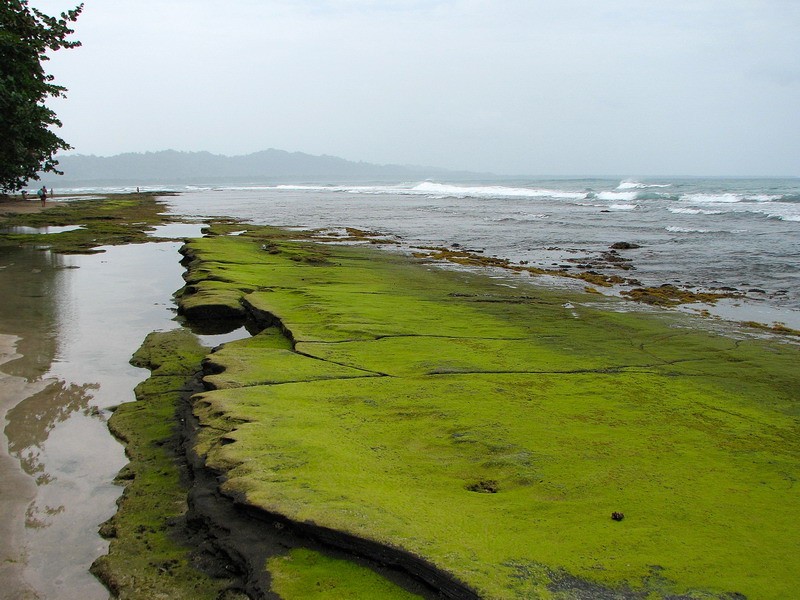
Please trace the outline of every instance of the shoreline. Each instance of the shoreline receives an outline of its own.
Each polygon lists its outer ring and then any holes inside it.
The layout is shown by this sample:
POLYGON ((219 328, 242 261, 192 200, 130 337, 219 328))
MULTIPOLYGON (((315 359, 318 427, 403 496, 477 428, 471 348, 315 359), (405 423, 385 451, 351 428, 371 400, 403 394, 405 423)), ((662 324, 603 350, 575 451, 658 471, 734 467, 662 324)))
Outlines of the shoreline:
MULTIPOLYGON (((620 285, 611 290, 597 288, 609 297, 640 286, 656 291, 665 283, 690 292, 726 293, 736 290, 747 298, 719 301, 710 313, 732 321, 756 321, 768 326, 777 321, 800 331, 800 301, 797 295, 798 273, 791 249, 791 234, 799 224, 745 211, 764 209, 765 203, 712 203, 695 210, 695 199, 654 200, 644 191, 635 209, 603 211, 604 201, 486 197, 469 195, 469 187, 461 195, 456 188, 449 188, 440 195, 419 195, 410 183, 395 193, 388 187, 327 188, 269 189, 226 189, 186 192, 168 202, 172 213, 210 217, 217 215, 233 216, 252 224, 296 226, 347 238, 347 229, 382 232, 406 252, 427 246, 451 251, 473 249, 488 258, 509 259, 511 265, 589 275, 593 273, 641 280, 641 284, 620 285), (638 244, 642 248, 613 251, 616 244, 638 244)), ((592 285, 559 277, 552 282, 548 276, 535 276, 534 285, 592 285)), ((800 209, 800 204, 775 203, 776 209, 800 209)), ((678 310, 708 309, 706 305, 696 304, 678 310)), ((698 192, 694 185, 674 194, 698 192)), ((520 283, 526 283, 530 276, 521 272, 520 283)))
MULTIPOLYGON (((565 281, 583 282, 585 291, 607 298, 623 298, 640 306, 674 310, 716 321, 745 327, 752 333, 775 333, 800 338, 800 312, 764 303, 764 299, 747 296, 754 290, 710 289, 686 288, 664 283, 623 289, 618 286, 632 272, 623 270, 618 273, 574 272, 559 268, 542 268, 530 266, 526 261, 516 263, 504 257, 488 256, 454 243, 449 247, 413 245, 406 250, 419 259, 426 256, 436 264, 448 263, 469 268, 493 268, 517 276, 528 274, 533 278, 543 276, 565 281)), ((317 239, 322 243, 366 243, 379 247, 383 244, 393 247, 397 242, 384 234, 363 230, 353 227, 345 227, 346 235, 333 237, 322 232, 317 239)), ((22 201, 13 196, 11 200, 0 200, 0 222, 16 215, 36 214, 63 205, 65 200, 49 200, 44 208, 35 200, 22 201)), ((630 245, 625 242, 612 246, 598 258, 588 261, 598 264, 630 264, 631 260, 625 255, 630 245)), ((141 193, 102 194, 102 196, 160 196, 180 194, 176 192, 148 192, 141 193)), ((75 200, 85 196, 95 198, 95 194, 63 194, 62 199, 75 200)), ((533 279, 529 283, 549 289, 554 284, 538 282, 533 279)), ((568 284, 564 289, 569 292, 573 289, 568 284)), ((640 283, 633 279, 629 280, 635 284, 640 283)))
POLYGON ((28 214, 41 212, 54 204, 52 200, 50 204, 43 207, 38 199, 25 201, 21 200, 0 200, 0 219, 5 215, 28 214))

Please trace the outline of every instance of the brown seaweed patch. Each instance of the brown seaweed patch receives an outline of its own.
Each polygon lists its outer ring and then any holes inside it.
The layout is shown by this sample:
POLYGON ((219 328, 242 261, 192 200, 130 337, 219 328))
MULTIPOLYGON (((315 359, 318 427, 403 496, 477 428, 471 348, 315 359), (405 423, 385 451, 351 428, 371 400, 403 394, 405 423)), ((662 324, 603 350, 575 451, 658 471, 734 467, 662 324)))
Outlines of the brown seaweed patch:
POLYGON ((467 266, 488 267, 495 267, 510 268, 512 265, 509 259, 494 257, 488 257, 466 250, 436 247, 422 247, 430 252, 425 253, 415 253, 414 256, 418 258, 428 258, 434 260, 443 260, 467 266))
POLYGON ((577 279, 602 287, 610 287, 621 284, 635 284, 633 280, 628 279, 615 275, 606 275, 593 271, 580 272, 574 273, 566 270, 569 264, 560 269, 548 269, 512 263, 509 259, 492 256, 485 256, 472 251, 457 248, 423 247, 411 254, 414 258, 438 261, 442 260, 466 266, 496 268, 501 268, 516 272, 526 272, 532 275, 544 275, 577 279))
POLYGON ((392 239, 383 233, 350 227, 345 227, 345 234, 335 231, 319 229, 314 231, 314 241, 325 243, 356 243, 354 242, 369 243, 375 245, 400 244, 397 240, 392 239))
POLYGON ((499 483, 495 480, 480 480, 480 481, 467 485, 466 488, 468 491, 482 493, 487 493, 494 494, 499 491, 499 483))
POLYGON ((379 237, 383 235, 378 232, 363 230, 356 228, 350 227, 346 227, 345 229, 349 237, 354 238, 362 238, 379 237))
POLYGON ((800 336, 800 330, 793 329, 788 327, 783 323, 779 322, 774 322, 771 326, 753 321, 742 322, 742 324, 748 327, 785 335, 800 336))
POLYGON ((620 276, 616 275, 606 275, 592 271, 580 273, 555 273, 564 276, 582 280, 602 287, 610 287, 631 282, 631 281, 620 276))
POLYGON ((714 304, 719 300, 724 298, 741 297, 741 293, 733 291, 717 292, 695 292, 669 284, 665 284, 661 286, 643 287, 622 291, 620 295, 635 301, 658 306, 676 306, 682 304, 700 303, 709 304, 714 304))

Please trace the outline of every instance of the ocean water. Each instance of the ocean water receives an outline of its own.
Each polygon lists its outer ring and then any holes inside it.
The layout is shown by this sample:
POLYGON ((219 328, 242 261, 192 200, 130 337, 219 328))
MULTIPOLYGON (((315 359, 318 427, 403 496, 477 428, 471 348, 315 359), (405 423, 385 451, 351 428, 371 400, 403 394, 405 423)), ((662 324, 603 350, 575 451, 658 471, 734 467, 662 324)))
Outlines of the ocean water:
POLYGON ((575 272, 588 263, 595 271, 637 279, 644 285, 675 284, 701 290, 732 288, 746 294, 746 299, 721 302, 712 312, 733 319, 783 323, 800 329, 800 179, 664 179, 651 180, 567 179, 457 183, 431 181, 372 185, 338 185, 163 186, 183 193, 167 199, 171 212, 192 217, 230 216, 254 223, 307 228, 357 227, 394 236, 407 248, 422 245, 449 246, 453 244, 546 269, 564 265, 575 272), (597 262, 615 241, 639 244, 641 248, 618 251, 618 255, 630 260, 631 270, 619 271, 613 264, 597 262))

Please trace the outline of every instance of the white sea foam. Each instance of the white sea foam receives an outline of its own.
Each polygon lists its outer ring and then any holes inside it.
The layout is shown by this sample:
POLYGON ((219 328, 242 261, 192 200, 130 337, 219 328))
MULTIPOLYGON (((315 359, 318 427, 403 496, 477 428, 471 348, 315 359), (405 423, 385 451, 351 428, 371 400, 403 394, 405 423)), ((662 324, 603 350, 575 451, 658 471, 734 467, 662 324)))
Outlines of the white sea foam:
POLYGON ((700 193, 695 193, 682 195, 680 199, 682 201, 697 203, 735 203, 743 201, 744 197, 733 193, 712 194, 700 193))
POLYGON ((766 215, 770 218, 791 222, 800 222, 800 204, 794 203, 770 203, 765 205, 761 204, 753 208, 752 212, 758 212, 766 215))
POLYGON ((477 186, 445 184, 427 181, 415 184, 379 186, 357 186, 307 185, 285 184, 267 188, 272 190, 291 191, 322 191, 372 195, 417 195, 424 196, 434 199, 443 199, 449 197, 466 198, 470 197, 479 198, 545 198, 568 199, 581 199, 586 197, 586 193, 560 190, 498 186, 477 186))
POLYGON ((621 190, 637 189, 658 188, 662 188, 671 187, 672 184, 647 184, 639 182, 632 180, 624 180, 618 185, 616 189, 621 190))
POLYGON ((745 200, 761 202, 770 202, 779 200, 784 196, 780 195, 762 194, 755 195, 749 195, 744 197, 745 200))
POLYGON ((605 191, 607 192, 601 192, 597 194, 597 198, 601 200, 612 201, 631 201, 636 199, 637 195, 637 191, 623 192, 605 191))
POLYGON ((691 228, 687 228, 676 226, 667 226, 665 229, 670 232, 677 233, 710 233, 712 230, 705 229, 691 228))
POLYGON ((728 193, 702 193, 684 194, 679 200, 689 203, 703 205, 717 205, 720 209, 679 207, 667 207, 670 212, 680 214, 698 214, 749 213, 765 215, 769 218, 791 222, 800 222, 800 203, 789 201, 782 201, 786 196, 779 194, 740 194, 730 192, 728 193), (727 205, 723 211, 721 205, 727 205))
POLYGON ((328 190, 336 190, 337 188, 330 186, 323 186, 301 185, 281 184, 283 185, 278 185, 271 189, 296 191, 307 190, 311 191, 328 190))
POLYGON ((617 187, 618 190, 639 189, 643 187, 643 184, 635 181, 630 181, 626 180, 621 182, 617 187))
POLYGON ((683 214, 696 215, 700 214, 705 215, 712 215, 723 214, 723 211, 711 210, 695 208, 690 208, 668 207, 668 211, 677 214, 683 214))
POLYGON ((222 189, 229 191, 254 192, 263 191, 272 191, 279 190, 281 186, 261 185, 246 185, 242 186, 227 186, 222 189))
POLYGON ((461 186, 428 182, 423 182, 413 187, 411 191, 428 195, 432 194, 461 197, 485 197, 489 198, 520 197, 541 198, 548 197, 562 199, 582 199, 587 195, 582 192, 572 192, 560 190, 525 188, 519 188, 500 186, 461 186))
POLYGON ((611 204, 608 208, 612 210, 618 210, 622 211, 633 210, 639 207, 637 204, 611 204))

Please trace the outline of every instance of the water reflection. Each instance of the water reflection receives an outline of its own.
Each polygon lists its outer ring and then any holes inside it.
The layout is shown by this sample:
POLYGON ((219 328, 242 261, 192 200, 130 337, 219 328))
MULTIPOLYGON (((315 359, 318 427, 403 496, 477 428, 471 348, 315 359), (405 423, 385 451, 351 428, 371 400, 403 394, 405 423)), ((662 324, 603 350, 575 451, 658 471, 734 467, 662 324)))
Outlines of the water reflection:
POLYGON ((174 239, 193 238, 202 237, 202 229, 207 226, 205 222, 197 223, 170 223, 165 225, 155 226, 152 231, 148 232, 149 236, 157 238, 174 239))
POLYGON ((18 226, 4 228, 0 228, 0 233, 19 234, 44 234, 42 235, 61 233, 84 229, 85 227, 81 225, 71 225, 67 226, 50 226, 40 227, 18 226))
POLYGON ((0 347, 0 383, 11 381, 15 385, 6 387, 0 408, 6 409, 5 441, 0 449, 0 488, 4 508, 0 514, 0 547, 3 561, 14 560, 13 572, 1 571, 5 589, 15 597, 68 600, 106 600, 110 594, 87 570, 93 560, 107 551, 107 543, 97 535, 98 525, 112 515, 121 489, 113 484, 113 478, 126 461, 122 447, 110 436, 105 421, 108 408, 134 399, 132 390, 148 373, 127 363, 149 331, 175 328, 171 295, 182 283, 177 243, 164 242, 107 248, 103 254, 84 256, 63 256, 25 248, 0 248, 0 288, 8 291, 0 308, 0 339, 14 340, 16 348, 0 347))
POLYGON ((14 293, 5 293, 0 311, 0 333, 13 334, 19 338, 16 348, 19 357, 3 366, 3 371, 11 375, 23 377, 30 381, 37 380, 45 374, 56 353, 56 329, 57 323, 54 299, 61 293, 63 286, 60 281, 69 271, 65 267, 73 266, 72 257, 54 254, 48 251, 37 251, 20 248, 3 248, 0 252, 0 288, 14 293))
POLYGON ((7 416, 9 424, 5 429, 9 450, 12 455, 19 459, 22 469, 29 475, 35 478, 37 485, 44 485, 53 481, 54 475, 45 472, 45 466, 41 459, 44 445, 54 427, 69 418, 73 413, 80 412, 87 416, 93 413, 89 406, 92 396, 91 392, 99 388, 99 384, 86 384, 82 385, 70 384, 58 380, 53 382, 40 392, 27 398, 8 411, 7 416))
POLYGON ((264 329, 253 319, 249 317, 242 319, 208 319, 189 321, 182 318, 177 319, 184 327, 196 335, 204 347, 213 348, 221 344, 228 342, 251 337, 264 329))

